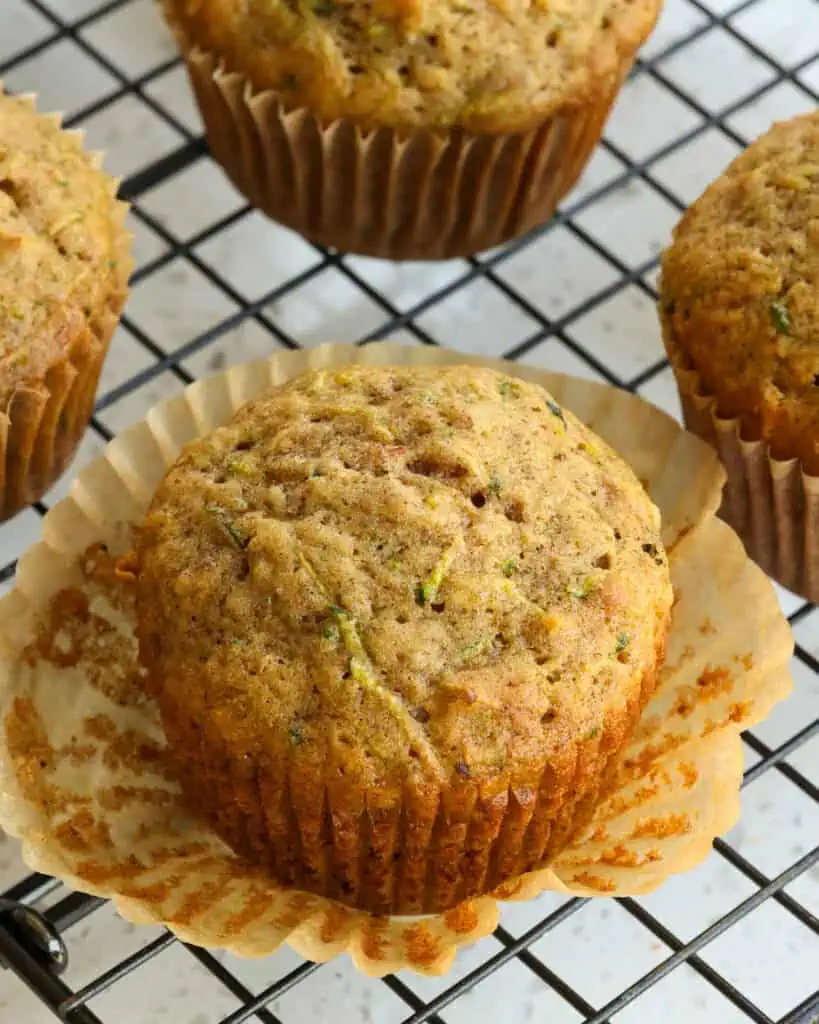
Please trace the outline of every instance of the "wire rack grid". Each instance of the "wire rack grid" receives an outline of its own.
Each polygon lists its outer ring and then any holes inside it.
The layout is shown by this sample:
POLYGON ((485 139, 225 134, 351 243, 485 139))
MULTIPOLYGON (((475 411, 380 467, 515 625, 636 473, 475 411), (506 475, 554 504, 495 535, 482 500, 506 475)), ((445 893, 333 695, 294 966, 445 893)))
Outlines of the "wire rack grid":
MULTIPOLYGON (((725 163, 773 120, 815 108, 819 99, 819 4, 814 0, 669 0, 658 31, 640 59, 583 181, 549 225, 500 250, 451 264, 393 266, 309 246, 251 212, 211 164, 178 58, 150 0, 14 0, 0 12, 0 72, 11 91, 38 91, 42 107, 67 110, 67 122, 104 146, 131 207, 137 259, 132 298, 112 347, 94 417, 76 464, 87 462, 123 426, 203 373, 283 347, 295 348, 331 338, 363 343, 389 335, 416 344, 446 344, 535 363, 629 388, 676 412, 674 389, 653 322, 657 253, 676 217, 725 163)), ((819 1019, 819 611, 781 591, 797 639, 794 699, 745 739, 748 764, 744 782, 743 823, 722 841, 704 867, 647 899, 610 901, 548 898, 505 909, 495 935, 462 955, 452 976, 436 980, 401 974, 373 982, 356 976, 348 964, 307 964, 288 951, 254 964, 183 944, 165 931, 125 927, 103 901, 66 890, 54 878, 25 874, 7 839, 0 843, 0 972, 0 1020, 88 1024, 173 1020, 198 1024, 343 1020, 412 1023, 466 1020, 635 1021, 752 1021, 762 1024, 808 1024, 819 1019)), ((0 529, 0 592, 11 587, 17 554, 36 536, 40 518, 69 485, 64 481, 41 503, 0 529)))

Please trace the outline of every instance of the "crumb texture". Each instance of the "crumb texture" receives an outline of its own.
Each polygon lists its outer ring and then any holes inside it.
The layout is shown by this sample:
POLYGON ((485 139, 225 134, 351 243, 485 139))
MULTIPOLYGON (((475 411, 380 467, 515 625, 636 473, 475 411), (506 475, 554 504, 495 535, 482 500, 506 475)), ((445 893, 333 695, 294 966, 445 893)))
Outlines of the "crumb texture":
MULTIPOLYGON (((140 644, 170 739, 201 807, 218 818, 222 833, 257 858, 289 829, 301 830, 305 850, 338 842, 344 815, 327 823, 323 792, 355 822, 383 798, 390 806, 410 800, 405 816, 435 819, 441 800, 494 800, 495 821, 476 845, 489 850, 502 818, 511 785, 529 807, 544 786, 553 800, 568 793, 572 778, 580 795, 599 785, 603 766, 624 741, 651 688, 672 602, 668 565, 660 540, 658 513, 631 471, 610 449, 537 386, 481 368, 356 368, 311 373, 248 404, 231 423, 187 448, 158 491, 138 538, 140 644)), ((363 841, 357 824, 348 824, 356 844, 363 841)))
POLYGON ((372 125, 457 125, 500 131, 526 128, 557 113, 607 96, 624 62, 645 41, 660 11, 660 0, 249 0, 165 0, 165 10, 185 49, 196 46, 222 59, 229 70, 244 73, 257 89, 276 89, 289 106, 306 106, 324 119, 351 117, 372 125))

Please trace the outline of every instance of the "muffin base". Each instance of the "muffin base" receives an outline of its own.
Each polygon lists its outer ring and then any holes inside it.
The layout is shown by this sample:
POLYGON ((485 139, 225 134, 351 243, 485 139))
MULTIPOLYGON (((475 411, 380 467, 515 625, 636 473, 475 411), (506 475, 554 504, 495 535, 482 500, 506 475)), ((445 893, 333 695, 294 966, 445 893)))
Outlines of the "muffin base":
POLYGON ((664 332, 666 348, 678 388, 686 428, 714 447, 727 474, 719 514, 740 536, 751 558, 768 574, 789 590, 813 602, 819 602, 819 477, 809 474, 798 458, 783 460, 774 457, 766 440, 744 440, 744 426, 741 418, 720 416, 719 396, 710 392, 666 327, 664 332))
POLYGON ((597 144, 615 98, 635 56, 629 53, 598 99, 546 121, 530 131, 502 134, 472 133, 463 129, 365 130, 348 118, 322 124, 306 109, 287 109, 274 91, 256 92, 245 76, 223 70, 215 56, 194 49, 184 55, 212 153, 239 191, 269 217, 317 243, 343 251, 396 260, 431 260, 467 256, 511 240, 548 220, 578 179, 597 144))
POLYGON ((63 473, 71 461, 91 417, 98 381, 109 343, 115 329, 122 300, 117 300, 115 312, 105 313, 94 330, 86 326, 77 333, 41 377, 25 380, 13 387, 4 412, 0 412, 0 523, 40 498, 63 473))
POLYGON ((364 795, 343 784, 335 785, 320 773, 299 776, 290 765, 250 766, 209 722, 198 720, 164 694, 159 700, 163 727, 186 799, 204 814, 215 831, 235 850, 283 884, 374 915, 439 914, 550 862, 588 825, 618 760, 654 690, 664 653, 665 623, 653 668, 645 672, 618 716, 612 715, 599 736, 564 745, 558 754, 529 772, 481 783, 465 780, 425 789, 377 790, 364 795))

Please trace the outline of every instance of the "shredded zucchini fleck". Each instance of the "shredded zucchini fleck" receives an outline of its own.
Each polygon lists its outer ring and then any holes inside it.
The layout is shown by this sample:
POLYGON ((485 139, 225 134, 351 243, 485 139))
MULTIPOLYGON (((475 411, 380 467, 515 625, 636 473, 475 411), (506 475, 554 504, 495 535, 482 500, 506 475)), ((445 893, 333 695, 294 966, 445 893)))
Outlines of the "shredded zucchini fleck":
POLYGON ((206 509, 207 513, 211 515, 222 531, 227 537, 232 545, 236 550, 243 551, 247 546, 250 540, 247 536, 241 529, 236 527, 230 520, 225 509, 217 506, 211 506, 206 509))
POLYGON ((571 588, 569 592, 571 596, 583 600, 587 599, 594 591, 597 586, 597 581, 591 577, 587 577, 578 585, 571 588))
POLYGON ((792 323, 787 305, 779 301, 774 301, 770 307, 771 321, 777 333, 785 335, 790 335, 792 331, 792 323))
POLYGON ((489 640, 486 638, 479 638, 462 648, 460 652, 460 659, 462 663, 467 663, 477 658, 489 648, 489 640))
POLYGON ((418 589, 416 595, 418 602, 423 605, 433 602, 455 558, 456 552, 456 547, 454 545, 445 551, 431 573, 418 589))

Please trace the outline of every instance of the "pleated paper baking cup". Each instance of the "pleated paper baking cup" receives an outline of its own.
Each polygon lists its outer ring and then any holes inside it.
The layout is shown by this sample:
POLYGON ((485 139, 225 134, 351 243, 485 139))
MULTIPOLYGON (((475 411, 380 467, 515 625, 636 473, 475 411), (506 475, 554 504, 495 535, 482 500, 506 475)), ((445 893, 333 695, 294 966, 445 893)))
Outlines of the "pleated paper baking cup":
POLYGON ((774 458, 766 440, 744 440, 741 418, 720 416, 717 396, 710 393, 681 351, 666 336, 666 346, 679 391, 685 424, 688 429, 711 445, 717 452, 726 472, 726 480, 719 514, 741 537, 750 556, 770 575, 788 589, 813 602, 819 601, 819 478, 806 472, 799 458, 785 460, 774 458))
POLYGON ((742 767, 740 731, 758 721, 789 692, 790 633, 768 581, 748 558, 732 530, 715 518, 724 476, 713 452, 656 409, 626 393, 521 366, 433 349, 380 344, 363 348, 331 346, 241 366, 193 385, 109 445, 106 454, 81 473, 69 496, 45 517, 43 539, 20 560, 16 591, 0 604, 0 824, 22 840, 25 859, 33 869, 59 876, 75 888, 112 898, 122 915, 134 921, 164 923, 186 941, 264 956, 286 941, 308 959, 324 960, 347 950, 362 971, 377 976, 403 967, 438 974, 450 967, 458 946, 489 934, 497 922, 497 900, 529 898, 546 889, 581 895, 634 895, 651 891, 672 874, 694 867, 737 818, 742 767), (436 917, 372 917, 316 896, 284 890, 241 860, 186 808, 171 766, 156 704, 145 695, 134 633, 134 586, 117 578, 113 563, 132 543, 132 530, 183 444, 227 422, 239 406, 265 389, 308 369, 357 364, 469 363, 487 365, 541 384, 627 459, 662 511, 676 600, 666 659, 658 686, 615 773, 612 787, 586 830, 551 865, 436 917))
POLYGON ((245 76, 222 69, 216 57, 194 49, 184 56, 214 157, 246 198, 270 217, 315 242, 347 252, 398 260, 444 259, 477 253, 519 236, 547 220, 577 180, 599 140, 612 104, 633 61, 633 54, 624 59, 619 72, 599 98, 546 121, 532 130, 504 134, 474 133, 461 129, 365 130, 347 118, 323 124, 306 109, 289 109, 273 91, 256 92, 245 76))
MULTIPOLYGON (((130 237, 123 226, 128 205, 116 199, 118 181, 109 178, 113 220, 119 230, 116 263, 119 284, 111 292, 107 306, 72 317, 68 313, 58 326, 60 337, 49 347, 56 354, 36 375, 18 380, 0 405, 0 523, 41 497, 60 476, 70 462, 91 418, 100 373, 127 294, 127 286, 131 268, 130 237)), ((94 168, 101 171, 102 155, 94 152, 90 155, 94 168)), ((42 116, 60 126, 62 117, 55 114, 42 116)), ((17 97, 35 108, 35 96, 17 97)), ((66 131, 66 135, 74 136, 81 144, 84 133, 66 131)))

